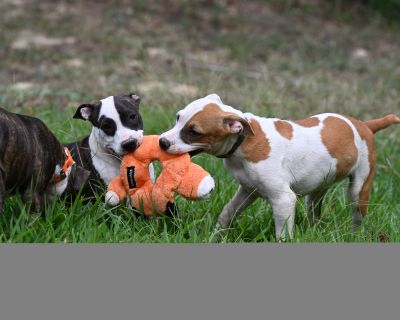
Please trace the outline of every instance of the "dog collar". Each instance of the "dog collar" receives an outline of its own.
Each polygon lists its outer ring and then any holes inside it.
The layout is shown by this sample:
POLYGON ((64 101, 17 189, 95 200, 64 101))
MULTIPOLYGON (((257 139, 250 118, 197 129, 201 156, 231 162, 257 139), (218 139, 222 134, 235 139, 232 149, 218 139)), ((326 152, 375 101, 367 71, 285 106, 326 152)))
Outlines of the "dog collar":
POLYGON ((244 140, 244 135, 239 135, 235 143, 232 147, 227 153, 223 155, 217 156, 215 157, 222 158, 226 158, 233 154, 239 147, 242 143, 244 140))
POLYGON ((59 175, 55 175, 54 178, 54 182, 57 183, 61 181, 66 178, 66 174, 68 170, 75 162, 73 159, 69 150, 67 147, 64 147, 65 153, 67 157, 61 170, 59 175))

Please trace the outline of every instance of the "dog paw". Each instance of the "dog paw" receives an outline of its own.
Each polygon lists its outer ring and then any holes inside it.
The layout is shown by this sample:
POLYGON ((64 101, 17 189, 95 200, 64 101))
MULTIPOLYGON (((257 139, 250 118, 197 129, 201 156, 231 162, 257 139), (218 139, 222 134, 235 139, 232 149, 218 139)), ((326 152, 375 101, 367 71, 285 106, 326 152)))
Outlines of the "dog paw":
POLYGON ((108 191, 105 196, 105 203, 108 205, 113 207, 114 206, 118 205, 120 202, 118 195, 113 191, 108 191))
POLYGON ((210 197, 210 193, 212 192, 215 187, 215 183, 213 178, 209 175, 202 179, 202 180, 199 185, 197 193, 197 197, 199 198, 206 199, 210 197))

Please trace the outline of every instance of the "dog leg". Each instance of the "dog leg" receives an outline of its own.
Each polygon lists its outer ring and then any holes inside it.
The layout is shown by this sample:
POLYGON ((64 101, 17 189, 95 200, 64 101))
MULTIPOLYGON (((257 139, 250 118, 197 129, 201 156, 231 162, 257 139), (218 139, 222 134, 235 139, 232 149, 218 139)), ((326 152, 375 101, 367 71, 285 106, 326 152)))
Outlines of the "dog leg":
POLYGON ((3 208, 5 199, 5 187, 1 171, 0 173, 0 216, 3 212, 3 208))
POLYGON ((306 195, 307 212, 308 214, 309 222, 313 224, 317 223, 320 220, 322 207, 323 198, 325 194, 326 190, 322 190, 306 195))
POLYGON ((296 200, 297 198, 295 193, 289 187, 281 191, 273 197, 268 197, 273 211, 275 223, 275 236, 278 241, 284 241, 286 238, 287 233, 291 239, 293 236, 293 229, 295 213, 296 200))
POLYGON ((30 208, 30 212, 44 214, 43 210, 44 208, 44 196, 43 198, 44 191, 40 191, 39 192, 37 188, 27 188, 22 195, 23 201, 25 204, 29 203, 31 204, 30 208))
POLYGON ((223 228, 229 227, 235 217, 236 217, 257 199, 258 195, 255 189, 250 191, 241 186, 240 186, 233 198, 230 201, 223 209, 221 213, 218 218, 218 224, 223 228))
POLYGON ((369 196, 372 185, 373 180, 375 173, 375 167, 369 171, 368 176, 360 172, 356 172, 350 179, 348 194, 349 200, 351 204, 352 208, 353 217, 352 221, 353 221, 352 231, 354 232, 355 228, 359 226, 361 223, 362 218, 367 212, 369 196))

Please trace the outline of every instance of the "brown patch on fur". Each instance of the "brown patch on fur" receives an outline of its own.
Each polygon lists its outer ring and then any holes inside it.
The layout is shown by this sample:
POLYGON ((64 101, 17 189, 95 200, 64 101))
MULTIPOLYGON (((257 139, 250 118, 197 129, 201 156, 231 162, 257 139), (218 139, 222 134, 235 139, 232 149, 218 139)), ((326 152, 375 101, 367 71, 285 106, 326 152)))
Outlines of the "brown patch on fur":
POLYGON ((248 131, 252 135, 252 129, 248 122, 244 119, 239 118, 236 114, 223 111, 217 104, 211 103, 204 107, 201 111, 195 114, 185 125, 181 131, 180 135, 182 140, 186 143, 190 144, 195 143, 200 143, 210 145, 223 140, 227 137, 232 134, 223 119, 231 118, 242 122, 244 129, 242 134, 246 135, 248 131), (199 133, 194 135, 193 132, 199 133))
POLYGON ((270 153, 271 149, 269 141, 265 134, 262 130, 260 125, 257 120, 251 119, 250 124, 255 134, 256 135, 252 136, 246 137, 242 144, 241 144, 240 148, 246 160, 255 163, 267 159, 270 153))
POLYGON ((370 191, 372 187, 372 184, 376 169, 375 143, 373 133, 367 124, 363 122, 348 116, 344 116, 349 120, 350 120, 355 127, 359 134, 362 139, 366 142, 368 150, 368 159, 370 168, 370 172, 368 177, 364 183, 360 192, 359 197, 359 209, 361 214, 364 215, 367 213, 368 202, 370 191))
POLYGON ((316 117, 310 117, 305 119, 293 121, 297 124, 304 127, 311 127, 318 126, 320 122, 320 120, 316 117))
POLYGON ((292 139, 293 135, 293 129, 292 125, 289 122, 285 121, 279 120, 274 122, 275 127, 277 131, 278 131, 280 135, 289 140, 292 139))
POLYGON ((329 154, 333 157, 337 159, 336 172, 336 180, 346 176, 357 161, 358 151, 355 144, 353 131, 349 125, 343 120, 329 115, 323 122, 323 127, 321 131, 321 136, 323 144, 327 147, 329 154))
POLYGON ((197 113, 189 120, 181 131, 181 136, 182 140, 186 143, 203 143, 211 145, 224 139, 230 134, 224 127, 221 119, 226 113, 216 104, 211 103, 205 106, 203 110, 197 113), (193 136, 191 133, 191 129, 202 134, 198 136, 193 136))

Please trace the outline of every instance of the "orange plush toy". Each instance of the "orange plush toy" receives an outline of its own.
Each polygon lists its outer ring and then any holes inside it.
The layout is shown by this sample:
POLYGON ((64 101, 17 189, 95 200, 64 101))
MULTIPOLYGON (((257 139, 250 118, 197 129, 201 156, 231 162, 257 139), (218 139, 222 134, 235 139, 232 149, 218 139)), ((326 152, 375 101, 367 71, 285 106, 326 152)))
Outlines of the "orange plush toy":
POLYGON ((108 191, 105 198, 108 205, 114 206, 118 204, 129 195, 133 207, 137 209, 142 209, 146 216, 153 216, 166 213, 168 206, 173 205, 175 192, 187 199, 192 199, 207 198, 215 186, 213 178, 201 167, 191 162, 190 156, 187 153, 178 155, 170 154, 163 151, 159 146, 158 136, 154 135, 144 136, 142 143, 136 150, 124 156, 121 163, 120 175, 113 179, 108 187, 108 191), (155 183, 151 181, 148 167, 151 162, 156 160, 160 161, 162 168, 161 172, 155 183))

